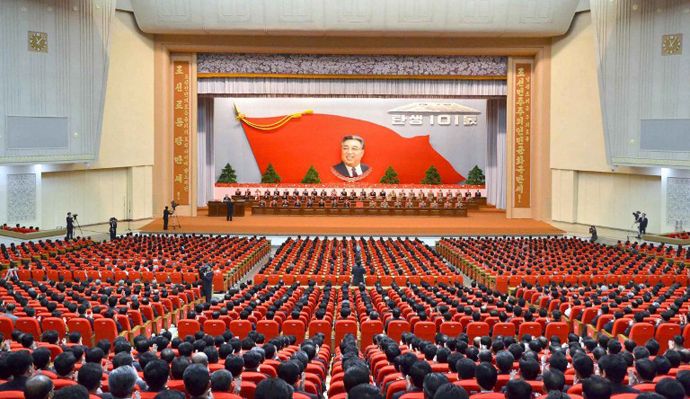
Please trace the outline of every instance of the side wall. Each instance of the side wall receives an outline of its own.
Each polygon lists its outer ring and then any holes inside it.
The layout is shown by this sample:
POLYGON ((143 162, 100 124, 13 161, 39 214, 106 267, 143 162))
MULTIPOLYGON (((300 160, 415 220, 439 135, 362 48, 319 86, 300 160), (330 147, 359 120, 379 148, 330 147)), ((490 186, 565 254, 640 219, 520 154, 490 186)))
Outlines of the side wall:
POLYGON ((44 165, 42 176, 42 209, 41 228, 49 229, 65 225, 65 212, 70 211, 80 214, 79 220, 82 225, 103 223, 113 216, 119 219, 143 219, 152 217, 152 184, 154 127, 153 122, 154 102, 152 94, 154 90, 153 38, 139 31, 133 16, 130 12, 116 11, 113 25, 109 74, 105 102, 101 143, 98 161, 90 164, 54 165, 44 165))
POLYGON ((662 204, 661 169, 619 168, 614 171, 607 165, 596 62, 594 31, 590 12, 583 12, 576 15, 570 30, 566 35, 553 39, 551 51, 551 155, 552 183, 552 219, 556 225, 573 233, 586 233, 590 224, 603 227, 605 235, 621 237, 627 234, 623 230, 630 230, 633 220, 631 213, 636 210, 646 212, 650 221, 647 231, 656 233, 665 228, 660 223, 662 204))

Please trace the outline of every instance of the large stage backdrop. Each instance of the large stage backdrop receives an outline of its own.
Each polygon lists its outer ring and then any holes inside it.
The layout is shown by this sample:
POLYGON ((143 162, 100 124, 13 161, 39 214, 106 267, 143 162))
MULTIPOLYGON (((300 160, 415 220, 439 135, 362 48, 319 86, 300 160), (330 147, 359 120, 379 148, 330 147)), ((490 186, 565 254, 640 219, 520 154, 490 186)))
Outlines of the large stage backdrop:
POLYGON ((452 99, 290 98, 216 98, 214 105, 214 128, 215 176, 217 180, 223 167, 228 163, 236 170, 238 183, 259 183, 262 173, 271 164, 284 183, 300 183, 310 167, 314 167, 323 183, 350 181, 378 183, 390 165, 397 173, 401 183, 419 184, 430 166, 436 167, 444 184, 457 184, 463 182, 471 169, 477 166, 485 170, 487 138, 486 100, 452 99), (364 140, 364 148, 357 148, 360 143, 356 140, 342 141, 347 136, 358 136, 364 140))

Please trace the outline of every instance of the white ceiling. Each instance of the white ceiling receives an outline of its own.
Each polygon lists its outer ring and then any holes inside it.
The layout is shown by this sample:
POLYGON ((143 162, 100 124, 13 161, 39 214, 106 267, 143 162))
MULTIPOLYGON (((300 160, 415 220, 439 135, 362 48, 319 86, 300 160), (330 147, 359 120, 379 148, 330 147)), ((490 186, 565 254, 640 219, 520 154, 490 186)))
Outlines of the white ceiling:
POLYGON ((344 36, 407 36, 488 37, 548 37, 562 35, 567 31, 576 12, 588 9, 589 0, 118 0, 122 9, 132 9, 140 28, 146 33, 169 34, 265 35, 344 36))

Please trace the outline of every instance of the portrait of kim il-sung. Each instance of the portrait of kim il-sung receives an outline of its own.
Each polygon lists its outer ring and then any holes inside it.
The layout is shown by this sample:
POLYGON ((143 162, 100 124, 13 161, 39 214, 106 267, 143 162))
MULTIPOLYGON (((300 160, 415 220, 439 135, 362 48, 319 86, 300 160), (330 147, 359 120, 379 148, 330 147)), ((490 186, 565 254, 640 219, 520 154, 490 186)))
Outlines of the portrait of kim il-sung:
POLYGON ((360 163, 365 152, 365 142, 362 137, 354 135, 344 136, 341 142, 341 162, 333 166, 332 170, 335 175, 343 180, 354 181, 359 180, 369 174, 371 170, 370 166, 360 163))

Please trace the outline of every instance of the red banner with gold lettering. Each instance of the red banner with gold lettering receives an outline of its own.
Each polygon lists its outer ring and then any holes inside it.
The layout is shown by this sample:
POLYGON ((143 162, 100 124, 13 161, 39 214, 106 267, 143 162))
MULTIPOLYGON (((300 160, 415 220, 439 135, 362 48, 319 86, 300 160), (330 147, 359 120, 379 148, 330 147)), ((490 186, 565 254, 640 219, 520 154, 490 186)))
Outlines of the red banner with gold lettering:
POLYGON ((189 61, 173 61, 173 189, 174 201, 181 205, 190 205, 190 141, 190 74, 191 66, 189 61))
POLYGON ((525 208, 530 207, 530 166, 531 118, 532 64, 528 63, 516 63, 514 73, 514 94, 515 92, 514 115, 514 204, 514 208, 525 208))

